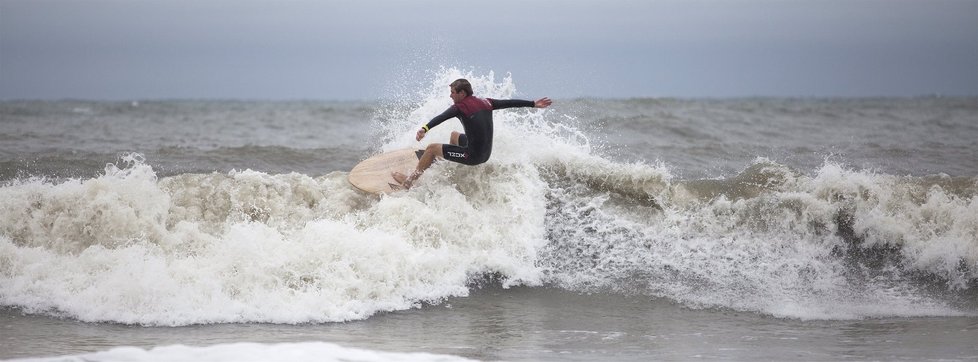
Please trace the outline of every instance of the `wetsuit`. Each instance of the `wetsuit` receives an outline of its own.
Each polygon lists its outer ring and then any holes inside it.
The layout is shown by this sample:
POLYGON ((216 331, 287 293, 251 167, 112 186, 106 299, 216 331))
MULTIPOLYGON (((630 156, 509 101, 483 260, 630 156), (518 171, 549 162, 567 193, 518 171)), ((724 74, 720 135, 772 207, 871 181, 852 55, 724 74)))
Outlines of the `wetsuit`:
POLYGON ((446 111, 430 120, 425 126, 426 130, 434 127, 451 118, 456 117, 461 121, 465 133, 459 136, 459 145, 443 144, 443 158, 456 162, 469 165, 475 165, 483 163, 489 159, 492 150, 493 122, 492 110, 519 107, 535 107, 535 102, 524 100, 506 100, 484 99, 473 96, 468 96, 447 109, 446 111))

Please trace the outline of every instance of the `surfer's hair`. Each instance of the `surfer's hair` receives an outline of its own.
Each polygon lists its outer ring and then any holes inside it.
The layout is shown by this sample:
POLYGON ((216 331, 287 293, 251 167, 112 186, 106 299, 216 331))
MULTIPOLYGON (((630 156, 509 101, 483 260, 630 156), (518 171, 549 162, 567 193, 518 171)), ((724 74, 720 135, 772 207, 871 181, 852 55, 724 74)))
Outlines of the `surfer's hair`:
POLYGON ((470 83, 467 79, 461 78, 451 83, 450 86, 455 93, 462 91, 466 92, 467 97, 473 95, 473 91, 470 83))

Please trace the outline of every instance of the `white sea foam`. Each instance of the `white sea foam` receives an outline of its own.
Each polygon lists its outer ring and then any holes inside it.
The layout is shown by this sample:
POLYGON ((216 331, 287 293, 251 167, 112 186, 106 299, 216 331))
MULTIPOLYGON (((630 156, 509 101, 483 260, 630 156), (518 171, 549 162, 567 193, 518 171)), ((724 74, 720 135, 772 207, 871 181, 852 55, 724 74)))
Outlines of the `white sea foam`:
MULTIPOLYGON (((272 175, 249 171, 226 174, 182 175, 157 181, 149 167, 137 161, 123 172, 110 165, 102 177, 56 184, 33 181, 6 186, 1 190, 4 202, 0 291, 3 304, 20 306, 29 311, 60 313, 83 320, 163 325, 257 321, 293 323, 361 319, 380 311, 407 309, 426 301, 435 302, 449 296, 466 295, 469 280, 485 273, 502 273, 508 280, 533 282, 537 276, 532 265, 536 244, 542 243, 542 202, 532 198, 488 199, 470 203, 463 194, 432 181, 412 192, 376 200, 351 190, 340 172, 315 179, 300 174, 272 175), (528 209, 529 216, 513 212, 528 209)), ((542 187, 512 177, 477 191, 498 196, 542 187)), ((517 172, 499 167, 502 174, 517 172)))
POLYGON ((975 283, 978 269, 974 189, 949 192, 938 186, 921 186, 916 180, 851 170, 828 162, 811 177, 798 174, 784 167, 762 159, 738 177, 714 182, 669 182, 663 186, 658 179, 650 178, 642 192, 633 192, 636 183, 620 182, 609 187, 626 189, 587 199, 594 189, 576 186, 564 187, 549 209, 548 244, 541 256, 550 268, 549 274, 567 288, 592 291, 611 290, 628 293, 648 293, 685 302, 692 306, 725 307, 806 319, 975 314, 954 308, 944 297, 975 283), (658 202, 650 205, 630 204, 615 200, 615 195, 654 195, 658 202), (913 282, 915 274, 931 275, 947 282, 935 293, 929 284, 913 282))
POLYGON ((347 347, 321 342, 305 342, 300 343, 265 344, 247 343, 222 344, 203 347, 194 347, 181 345, 163 346, 146 349, 135 347, 119 347, 100 352, 67 356, 19 359, 10 361, 30 362, 63 361, 122 361, 141 362, 164 361, 169 362, 192 361, 208 361, 212 362, 229 361, 239 362, 258 361, 284 361, 291 362, 314 361, 319 362, 338 361, 377 362, 398 361, 433 361, 444 362, 473 360, 455 356, 421 353, 406 353, 386 352, 347 347))

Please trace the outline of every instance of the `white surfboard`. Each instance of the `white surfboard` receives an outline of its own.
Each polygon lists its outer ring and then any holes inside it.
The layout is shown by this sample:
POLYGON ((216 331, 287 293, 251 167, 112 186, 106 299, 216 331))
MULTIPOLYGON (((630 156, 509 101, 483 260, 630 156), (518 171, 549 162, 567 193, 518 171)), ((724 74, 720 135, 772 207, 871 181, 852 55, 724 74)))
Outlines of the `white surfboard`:
POLYGON ((395 171, 410 175, 416 168, 423 150, 402 149, 384 153, 370 157, 353 167, 348 176, 348 181, 355 187, 363 191, 375 194, 387 193, 404 189, 401 185, 395 181, 391 175, 395 171))

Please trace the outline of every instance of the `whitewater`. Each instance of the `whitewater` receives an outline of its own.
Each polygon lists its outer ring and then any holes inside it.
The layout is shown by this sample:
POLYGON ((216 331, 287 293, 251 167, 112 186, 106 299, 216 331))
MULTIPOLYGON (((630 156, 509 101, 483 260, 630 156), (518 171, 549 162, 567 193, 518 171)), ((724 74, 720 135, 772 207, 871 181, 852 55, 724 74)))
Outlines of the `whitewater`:
MULTIPOLYGON (((546 97, 519 93, 512 76, 447 68, 434 73, 420 92, 375 103, 151 101, 127 102, 0 102, 3 147, 0 195, 0 302, 6 315, 29 325, 46 319, 132 328, 203 328, 210 325, 340 326, 339 322, 368 323, 398 316, 428 320, 427 312, 498 306, 501 298, 581 308, 635 311, 669 310, 696 314, 705 330, 731 313, 750 315, 747 324, 810 323, 826 330, 847 322, 942 319, 965 341, 976 335, 978 312, 978 104, 975 98, 675 100, 671 99, 557 100, 550 110, 496 110, 494 154, 488 163, 476 167, 437 162, 411 190, 378 197, 358 192, 345 179, 350 166, 374 153, 427 144, 414 141, 415 129, 450 105, 447 86, 455 78, 469 78, 478 96, 505 99, 546 97)), ((655 319, 627 327, 609 322, 592 340, 620 340, 653 334, 655 319)), ((417 347, 404 342, 402 350, 494 359, 521 359, 511 355, 417 347)), ((451 120, 432 130, 424 141, 444 140, 461 125, 451 120)), ((972 347, 953 345, 950 359, 978 355, 972 347)), ((468 324, 453 324, 444 333, 485 332, 468 324)), ((528 354, 529 359, 556 358, 551 347, 528 354)), ((229 342, 260 339, 241 328, 229 342)), ((645 351, 626 357, 676 356, 645 351)), ((551 309, 539 305, 521 321, 551 309)), ((509 328, 543 328, 510 321, 509 328)), ((366 347, 385 344, 379 336, 366 347)))

